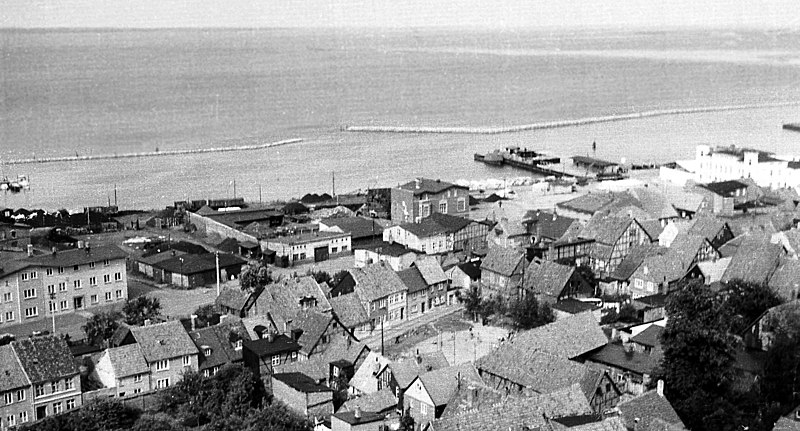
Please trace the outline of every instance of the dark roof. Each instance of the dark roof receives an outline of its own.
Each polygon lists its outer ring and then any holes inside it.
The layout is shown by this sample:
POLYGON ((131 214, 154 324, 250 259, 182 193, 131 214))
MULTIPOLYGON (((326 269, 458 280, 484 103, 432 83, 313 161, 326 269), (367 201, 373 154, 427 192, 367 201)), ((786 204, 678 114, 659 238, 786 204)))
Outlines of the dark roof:
POLYGON ((335 314, 343 325, 347 328, 353 328, 366 323, 370 320, 366 311, 355 293, 350 293, 330 298, 329 301, 335 314))
POLYGON ((467 190, 469 188, 438 180, 434 180, 423 178, 419 178, 415 180, 399 186, 400 189, 408 190, 413 192, 416 197, 424 193, 430 193, 434 194, 439 193, 451 188, 459 188, 467 190))
POLYGON ((3 375, 0 379, 0 392, 4 392, 28 386, 31 384, 11 345, 4 345, 0 347, 0 375, 3 375))
POLYGON ((597 351, 590 354, 585 359, 589 361, 600 363, 640 374, 652 374, 659 366, 662 356, 659 354, 655 354, 633 351, 627 351, 624 346, 617 344, 608 344, 597 351))
POLYGON ((189 254, 201 254, 208 253, 207 249, 201 245, 185 241, 177 241, 175 242, 168 242, 149 247, 147 252, 142 255, 143 258, 169 250, 174 250, 183 252, 189 254))
POLYGON ((682 426, 682 422, 669 402, 665 397, 661 396, 654 390, 653 390, 630 400, 620 403, 617 406, 626 425, 629 429, 633 429, 635 426, 646 430, 650 428, 650 423, 656 419, 660 419, 670 424, 678 424, 682 426), (638 425, 635 424, 638 417, 638 425))
POLYGON ((299 202, 290 202, 282 207, 282 211, 286 214, 290 215, 308 213, 310 209, 303 204, 304 203, 299 202))
POLYGON ((389 256, 398 257, 410 253, 415 253, 415 252, 398 243, 390 243, 381 241, 378 242, 360 246, 355 246, 354 249, 364 249, 376 252, 376 253, 385 255, 389 256))
POLYGON ((15 341, 11 344, 18 357, 23 369, 33 384, 56 380, 76 375, 79 371, 65 340, 55 336, 45 336, 15 341))
POLYGON ((131 327, 130 329, 136 341, 140 346, 143 354, 148 363, 152 363, 161 360, 174 358, 198 353, 196 346, 180 321, 175 320, 162 323, 149 325, 140 327, 131 327))
POLYGON ((705 215, 700 215, 694 219, 692 224, 688 231, 691 234, 699 235, 709 240, 713 240, 721 230, 727 226, 726 222, 713 216, 705 215))
POLYGON ((103 246, 66 250, 40 255, 5 262, 0 269, 7 275, 25 268, 33 266, 56 267, 69 267, 100 262, 107 260, 124 259, 128 255, 118 247, 114 245, 103 245, 103 246))
POLYGON ((612 202, 615 200, 614 195, 610 193, 590 193, 564 202, 558 203, 557 207, 571 210, 587 214, 593 214, 612 202))
MULTIPOLYGON (((215 255, 210 253, 196 255, 188 254, 179 256, 153 264, 154 266, 169 272, 177 274, 191 275, 216 270, 216 262, 215 255)), ((247 261, 231 254, 223 253, 219 253, 219 264, 220 268, 245 265, 247 261)))
POLYGON ((320 195, 314 194, 307 194, 302 197, 299 201, 305 204, 314 204, 331 200, 332 196, 326 193, 320 195))
POLYGON ((301 373, 293 372, 287 373, 277 373, 272 375, 272 378, 280 381, 300 392, 306 393, 329 392, 334 392, 331 388, 321 384, 317 384, 317 381, 312 378, 301 373))
POLYGON ((235 345, 238 340, 249 341, 249 335, 241 320, 235 320, 195 330, 189 333, 199 351, 199 369, 201 370, 242 360, 242 355, 241 350, 236 350, 235 345), (211 349, 211 355, 206 355, 206 349, 211 349))
POLYGON ((250 350, 260 357, 270 357, 273 355, 287 352, 298 351, 302 348, 299 344, 286 335, 280 334, 275 336, 271 342, 266 338, 250 341, 246 339, 243 343, 243 347, 250 350))
POLYGON ((594 315, 590 312, 585 312, 557 320, 552 323, 517 334, 509 344, 530 351, 537 350, 550 353, 560 357, 571 359, 606 345, 608 340, 599 325, 594 315))
POLYGON ((478 280, 481 276, 481 271, 480 266, 473 262, 468 262, 457 265, 461 270, 473 280, 478 280))
POLYGON ((726 197, 730 197, 734 195, 736 191, 747 187, 747 185, 741 182, 734 180, 729 180, 727 181, 717 182, 701 185, 701 187, 714 193, 718 195, 726 197))
POLYGON ((593 239, 597 242, 608 245, 614 245, 625 232, 632 223, 638 223, 636 220, 626 216, 608 216, 601 213, 592 217, 583 228, 578 235, 580 238, 593 239))
POLYGON ((657 308, 663 307, 666 305, 667 295, 662 293, 658 293, 660 294, 655 294, 647 296, 636 298, 635 301, 646 305, 647 306, 657 308))
POLYGON ((222 251, 233 254, 235 253, 239 253, 239 242, 235 238, 227 237, 215 247, 222 251))
POLYGON ((598 309, 601 307, 590 302, 581 301, 577 299, 571 298, 566 298, 551 305, 551 309, 562 311, 571 314, 576 314, 588 311, 593 311, 598 309))
POLYGON ((453 233, 458 231, 464 228, 475 221, 462 217, 439 213, 432 213, 428 218, 441 226, 446 229, 446 232, 453 233))
POLYGON ((355 419, 355 412, 347 411, 340 411, 333 415, 337 418, 351 425, 354 425, 382 421, 385 419, 385 415, 366 411, 361 412, 360 417, 361 418, 355 419))
POLYGON ((640 224, 650 238, 655 239, 663 232, 664 228, 660 220, 639 220, 640 224))
POLYGON ((427 217, 416 223, 407 223, 400 225, 401 228, 413 234, 418 237, 428 237, 448 233, 448 229, 429 217, 427 217))
POLYGON ((645 346, 652 347, 660 346, 660 336, 664 329, 663 327, 656 325, 651 325, 643 331, 631 338, 631 342, 645 346))
POLYGON ((408 294, 410 294, 424 290, 429 287, 423 278, 418 268, 414 266, 397 272, 397 274, 401 279, 408 289, 408 294))
POLYGON ((303 330, 297 341, 301 346, 301 350, 306 356, 310 355, 332 321, 334 317, 329 313, 325 313, 313 308, 299 311, 291 323, 292 328, 303 330))
POLYGON ((341 232, 349 232, 352 239, 357 239, 382 236, 383 228, 381 224, 376 223, 375 219, 369 219, 361 217, 335 217, 321 220, 320 223, 330 227, 337 227, 343 231, 341 232))
POLYGON ((531 233, 536 233, 541 237, 556 240, 562 237, 577 220, 572 218, 557 215, 551 212, 537 210, 535 211, 528 211, 523 218, 523 224, 536 226, 528 228, 531 233))

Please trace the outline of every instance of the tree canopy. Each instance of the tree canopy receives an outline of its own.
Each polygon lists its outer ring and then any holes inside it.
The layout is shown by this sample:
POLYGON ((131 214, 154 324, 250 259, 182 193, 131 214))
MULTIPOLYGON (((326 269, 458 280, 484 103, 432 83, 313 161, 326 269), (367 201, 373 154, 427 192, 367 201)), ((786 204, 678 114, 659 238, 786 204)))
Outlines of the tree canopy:
POLYGON ((156 298, 151 298, 144 295, 128 300, 123 307, 123 312, 127 324, 136 326, 140 326, 144 324, 145 320, 151 320, 160 315, 161 307, 160 301, 156 298))
POLYGON ((119 313, 111 311, 112 312, 101 312, 93 315, 82 327, 85 334, 88 344, 100 347, 108 347, 107 343, 119 326, 119 320, 121 317, 119 313))
POLYGON ((272 281, 271 275, 268 269, 262 261, 252 261, 243 267, 240 276, 240 286, 241 290, 252 293, 257 291, 263 288, 272 281))
POLYGON ((553 322, 555 318, 551 308, 547 303, 540 303, 533 294, 528 294, 508 306, 508 312, 517 330, 525 330, 537 327, 553 322))

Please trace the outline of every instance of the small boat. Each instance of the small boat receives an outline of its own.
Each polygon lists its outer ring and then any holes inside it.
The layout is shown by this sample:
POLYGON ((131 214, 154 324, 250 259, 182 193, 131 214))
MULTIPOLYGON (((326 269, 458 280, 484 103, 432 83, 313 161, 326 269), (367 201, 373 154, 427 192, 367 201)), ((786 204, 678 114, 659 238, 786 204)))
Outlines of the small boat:
POLYGON ((29 179, 27 175, 18 175, 17 180, 10 180, 5 176, 0 182, 0 190, 5 191, 9 191, 13 193, 17 193, 25 189, 30 189, 30 183, 29 179))

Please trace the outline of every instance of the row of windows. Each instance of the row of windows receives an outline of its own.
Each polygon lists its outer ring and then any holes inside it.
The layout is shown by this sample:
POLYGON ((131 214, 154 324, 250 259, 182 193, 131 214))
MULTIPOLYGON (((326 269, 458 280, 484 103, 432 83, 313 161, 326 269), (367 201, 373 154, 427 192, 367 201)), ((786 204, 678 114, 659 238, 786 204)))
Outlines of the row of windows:
MULTIPOLYGON (((169 360, 161 360, 157 362, 156 363, 156 371, 160 371, 169 370, 169 360)), ((185 368, 191 365, 191 356, 182 356, 182 364, 185 368)))
MULTIPOLYGON (((61 380, 50 382, 50 390, 49 394, 72 390, 75 388, 73 379, 70 378, 61 380)), ((38 384, 34 386, 34 393, 36 398, 41 397, 48 394, 46 391, 46 384, 38 384)))
MULTIPOLYGON (((37 290, 33 288, 23 290, 23 299, 32 299, 37 297, 37 290)), ((9 302, 13 300, 13 296, 11 292, 3 293, 3 299, 5 302, 9 302)), ((60 282, 58 285, 58 292, 63 292, 67 291, 66 282, 60 282)), ((82 283, 80 279, 73 281, 73 287, 76 289, 82 289, 82 283)), ((56 293, 56 285, 47 285, 48 294, 52 294, 56 293)), ((88 281, 90 286, 96 286, 98 285, 96 277, 90 277, 88 281)), ((111 274, 107 274, 103 276, 105 285, 111 283, 111 274)), ((122 274, 118 272, 114 274, 114 281, 122 281, 122 274)))
MULTIPOLYGON (((38 278, 38 271, 32 271, 30 272, 21 274, 21 280, 26 281, 38 278)), ((59 267, 57 268, 46 268, 45 272, 47 276, 51 276, 55 273, 62 274, 64 273, 64 267, 59 267)), ((76 265, 72 267, 75 272, 80 271, 80 265, 76 265)), ((95 262, 90 262, 88 265, 89 268, 95 268, 96 265, 95 262)), ((107 259, 103 261, 104 266, 110 265, 110 260, 107 259)))
MULTIPOLYGON (((10 427, 17 425, 17 419, 15 414, 11 414, 6 416, 5 421, 5 426, 10 427)), ((29 419, 28 413, 27 411, 23 411, 19 413, 19 423, 27 423, 29 419)))
POLYGON ((3 394, 4 405, 8 405, 12 404, 16 402, 26 401, 26 391, 22 389, 17 390, 15 394, 11 392, 7 392, 3 394), (14 396, 16 393, 16 397, 14 396))

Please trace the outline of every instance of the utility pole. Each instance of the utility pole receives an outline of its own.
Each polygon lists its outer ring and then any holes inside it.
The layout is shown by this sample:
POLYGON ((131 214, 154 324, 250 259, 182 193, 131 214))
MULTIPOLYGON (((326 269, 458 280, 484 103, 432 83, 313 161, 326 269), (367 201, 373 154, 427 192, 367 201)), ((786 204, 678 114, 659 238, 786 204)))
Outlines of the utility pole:
POLYGON ((336 196, 335 187, 335 171, 332 171, 332 192, 333 196, 336 196))
POLYGON ((55 315, 56 311, 56 295, 55 291, 50 291, 49 296, 53 305, 51 313, 52 317, 52 335, 56 335, 55 315))
POLYGON ((381 354, 383 357, 384 353, 384 322, 382 317, 381 319, 381 354))
POLYGON ((221 295, 220 294, 220 274, 219 257, 219 253, 217 250, 215 253, 216 273, 216 278, 217 296, 221 295))
POLYGON ((117 191, 116 184, 114 184, 114 205, 117 206, 118 206, 117 197, 117 191))
POLYGON ((259 203, 262 203, 262 187, 259 183, 259 203))

